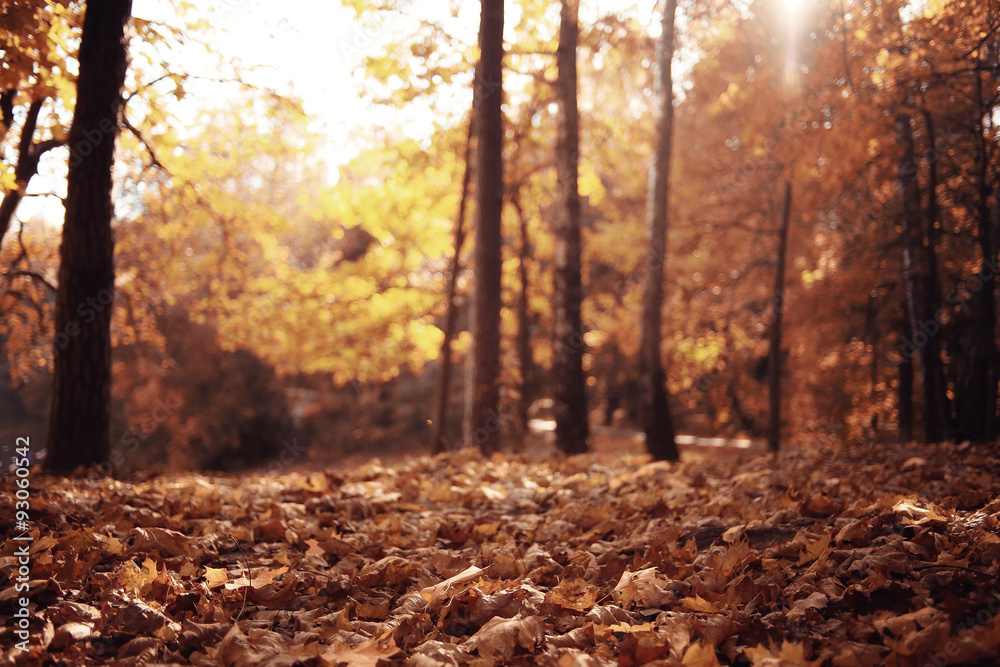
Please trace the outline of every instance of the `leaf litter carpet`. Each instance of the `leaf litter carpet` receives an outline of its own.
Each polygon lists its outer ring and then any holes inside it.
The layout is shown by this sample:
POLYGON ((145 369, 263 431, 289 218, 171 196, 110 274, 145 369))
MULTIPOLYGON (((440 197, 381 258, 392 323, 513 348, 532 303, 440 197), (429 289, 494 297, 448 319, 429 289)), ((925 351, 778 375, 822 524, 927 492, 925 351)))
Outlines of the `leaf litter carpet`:
MULTIPOLYGON (((0 636, 0 663, 22 665, 116 664, 277 665, 758 665, 997 665, 1000 646, 1000 462, 996 448, 951 444, 932 447, 794 448, 778 459, 712 460, 671 465, 585 456, 548 462, 482 457, 470 452, 413 460, 390 469, 375 461, 356 469, 270 476, 165 476, 129 483, 107 479, 64 480, 35 475, 33 485, 29 651, 18 650, 12 625, 18 564, 10 526, 0 560, 0 611, 8 621, 0 636)), ((13 516, 12 486, 0 498, 3 514, 13 516)))

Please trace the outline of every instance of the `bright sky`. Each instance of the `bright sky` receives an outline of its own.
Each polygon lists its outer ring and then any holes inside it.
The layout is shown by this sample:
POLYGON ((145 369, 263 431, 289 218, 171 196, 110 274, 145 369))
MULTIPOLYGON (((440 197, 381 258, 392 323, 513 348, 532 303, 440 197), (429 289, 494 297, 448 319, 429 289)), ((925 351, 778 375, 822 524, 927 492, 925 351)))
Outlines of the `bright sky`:
MULTIPOLYGON (((411 31, 417 16, 443 22, 454 35, 475 41, 478 30, 480 2, 463 1, 457 20, 450 17, 448 0, 415 0, 405 16, 389 11, 378 30, 365 29, 354 20, 353 13, 336 0, 217 0, 200 4, 212 22, 211 44, 215 50, 253 70, 246 78, 253 84, 297 95, 303 100, 306 111, 321 121, 330 139, 326 156, 332 167, 344 163, 362 147, 349 141, 350 131, 372 125, 384 126, 398 120, 394 111, 369 104, 365 97, 365 82, 361 66, 366 56, 377 55, 392 36, 411 31)), ((582 21, 613 10, 630 9, 638 15, 653 18, 655 0, 604 0, 584 3, 582 21)), ((133 15, 176 23, 170 3, 165 0, 134 0, 133 15)), ((188 71, 218 77, 214 70, 205 71, 206 61, 198 49, 189 54, 177 54, 188 71)), ((408 133, 428 135, 432 129, 432 119, 418 114, 407 115, 408 133)), ((515 3, 507 3, 508 27, 517 20, 515 3)), ((225 96, 225 90, 206 86, 199 94, 225 96)), ((651 20, 652 32, 658 33, 658 21, 651 20)), ((461 113, 468 104, 463 100, 461 113)))
MULTIPOLYGON (((204 38, 217 53, 240 64, 244 79, 257 86, 298 96, 328 138, 325 156, 335 178, 336 167, 345 163, 362 148, 363 128, 389 125, 398 121, 397 112, 370 104, 365 95, 365 80, 361 66, 366 56, 377 54, 393 36, 410 31, 416 16, 446 21, 449 30, 474 42, 478 29, 480 2, 463 1, 458 19, 450 19, 447 0, 414 0, 407 16, 389 12, 377 30, 368 30, 354 20, 353 12, 336 0, 212 0, 198 3, 198 11, 210 21, 212 28, 204 38)), ((581 23, 613 10, 624 11, 646 20, 652 35, 659 33, 656 0, 594 0, 582 3, 581 23)), ((175 109, 181 123, 193 118, 197 107, 222 102, 231 91, 224 84, 190 81, 186 83, 188 108, 175 109)), ((208 58, 203 48, 193 45, 168 55, 177 71, 210 78, 227 76, 217 70, 217 59, 208 58)), ((54 150, 31 185, 30 192, 64 192, 65 186, 58 174, 65 173, 64 154, 54 150)), ((169 0, 134 0, 133 16, 176 26, 179 22, 169 0)), ((28 197, 18 210, 19 219, 28 219, 39 213, 54 223, 63 217, 61 202, 53 197, 28 197)), ((418 112, 406 115, 406 130, 410 135, 429 136, 434 118, 418 112)), ((507 2, 507 26, 516 22, 516 4, 507 2)), ((455 100, 461 113, 469 101, 455 100)))
MULTIPOLYGON (((342 164, 360 148, 336 139, 346 137, 348 131, 366 123, 385 123, 394 120, 388 110, 371 108, 364 99, 364 80, 359 68, 366 56, 377 53, 391 34, 395 17, 387 16, 385 28, 373 34, 356 23, 352 11, 344 8, 340 2, 328 0, 219 0, 199 5, 213 26, 206 39, 215 51, 241 65, 245 79, 254 85, 301 97, 307 112, 317 118, 330 139, 327 158, 333 165, 342 164)), ((183 52, 170 55, 185 72, 210 77, 219 77, 214 60, 205 57, 203 49, 192 47, 183 52)), ((134 0, 134 16, 177 24, 170 3, 164 0, 134 0)), ((190 83, 195 104, 214 98, 222 101, 228 93, 224 85, 204 83, 190 83)))

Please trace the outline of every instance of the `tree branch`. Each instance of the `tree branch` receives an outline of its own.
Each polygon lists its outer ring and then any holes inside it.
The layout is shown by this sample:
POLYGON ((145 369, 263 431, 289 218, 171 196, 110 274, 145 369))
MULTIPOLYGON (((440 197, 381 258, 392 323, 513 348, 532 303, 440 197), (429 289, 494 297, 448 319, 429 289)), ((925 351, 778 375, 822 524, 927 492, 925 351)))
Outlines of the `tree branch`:
POLYGON ((0 133, 0 139, 3 139, 12 124, 14 120, 13 105, 13 100, 16 93, 16 88, 12 88, 6 90, 0 91, 0 121, 3 125, 3 129, 0 133))
POLYGON ((60 139, 53 138, 35 143, 32 148, 32 157, 39 157, 49 150, 65 145, 66 141, 65 139, 60 139))
POLYGON ((35 271, 25 270, 18 270, 3 274, 10 280, 19 277, 27 277, 41 284, 54 295, 57 291, 56 287, 43 276, 35 271))
MULTIPOLYGON (((42 98, 31 101, 21 133, 19 145, 19 153, 18 166, 28 161, 27 158, 32 154, 33 138, 36 129, 38 117, 45 98, 42 98)), ((19 173, 18 178, 23 177, 19 173)))
POLYGON ((152 145, 148 142, 139 129, 134 126, 129 120, 123 110, 121 116, 124 127, 139 140, 149 154, 151 162, 148 166, 155 166, 170 176, 170 171, 160 162, 152 145))

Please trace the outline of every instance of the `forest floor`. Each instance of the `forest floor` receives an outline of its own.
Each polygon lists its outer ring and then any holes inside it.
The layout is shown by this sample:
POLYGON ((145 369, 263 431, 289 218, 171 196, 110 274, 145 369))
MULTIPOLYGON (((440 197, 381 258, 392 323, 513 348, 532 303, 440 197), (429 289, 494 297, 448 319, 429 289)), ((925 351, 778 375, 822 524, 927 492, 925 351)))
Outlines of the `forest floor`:
MULTIPOLYGON (((483 459, 476 452, 283 476, 160 476, 132 482, 31 476, 30 593, 16 593, 19 545, 9 525, 0 561, 0 614, 14 619, 20 595, 30 596, 27 652, 9 621, 0 636, 2 664, 411 665, 913 665, 993 664, 1000 651, 1000 459, 997 448, 949 444, 931 447, 791 448, 779 458, 718 455, 671 465, 607 451, 561 460, 483 459)), ((0 512, 13 516, 12 486, 0 498, 0 512)))

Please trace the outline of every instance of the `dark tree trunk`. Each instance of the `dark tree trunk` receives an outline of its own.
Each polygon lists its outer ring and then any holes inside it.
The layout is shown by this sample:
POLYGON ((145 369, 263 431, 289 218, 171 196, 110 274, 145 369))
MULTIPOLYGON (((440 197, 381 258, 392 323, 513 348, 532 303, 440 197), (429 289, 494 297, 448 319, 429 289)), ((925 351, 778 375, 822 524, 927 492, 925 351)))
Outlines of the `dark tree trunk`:
POLYGON ((517 411, 517 428, 519 439, 518 447, 522 446, 528 433, 529 409, 536 395, 536 371, 531 344, 531 313, 529 305, 529 280, 527 268, 527 260, 531 254, 531 247, 528 226, 528 219, 520 204, 519 192, 516 188, 511 194, 511 201, 517 213, 519 222, 520 242, 518 253, 518 266, 520 289, 517 308, 518 316, 517 348, 520 367, 520 387, 517 411))
MULTIPOLYGON (((898 378, 898 425, 899 439, 901 443, 908 443, 913 441, 914 410, 913 393, 914 374, 912 356, 904 346, 902 357, 897 368, 898 378)), ((912 339, 912 333, 910 329, 910 323, 912 319, 909 314, 908 300, 904 299, 902 306, 904 319, 901 323, 901 328, 904 340, 912 339)))
POLYGON ((915 349, 920 358, 925 437, 925 442, 940 442, 943 438, 943 424, 944 388, 938 383, 943 376, 941 364, 938 312, 933 309, 932 281, 928 270, 930 266, 926 244, 926 235, 922 222, 918 176, 910 116, 900 112, 895 118, 896 136, 901 152, 898 164, 898 174, 901 196, 900 224, 903 231, 904 277, 912 338, 908 347, 915 349))
MULTIPOLYGON (((940 209, 937 192, 938 184, 938 157, 935 146, 936 133, 933 115, 925 108, 922 113, 925 122, 926 132, 924 159, 927 165, 927 204, 925 212, 924 237, 927 293, 925 298, 927 313, 940 325, 940 319, 937 314, 942 312, 942 302, 939 278, 937 251, 939 244, 939 215, 940 209)), ((940 406, 938 410, 942 436, 954 426, 951 416, 951 405, 946 391, 947 386, 941 352, 942 346, 940 334, 934 334, 930 354, 936 355, 933 369, 935 376, 933 383, 937 390, 937 396, 940 406)))
POLYGON ((477 161, 475 260, 475 288, 473 315, 473 367, 472 400, 466 434, 486 455, 500 449, 500 425, 498 380, 499 370, 502 256, 501 217, 504 191, 502 156, 503 127, 501 108, 504 5, 502 0, 483 0, 479 40, 481 56, 476 69, 474 99, 478 141, 476 149, 477 161))
POLYGON ((68 140, 70 153, 65 218, 60 255, 59 285, 56 300, 53 394, 48 445, 48 467, 55 472, 68 472, 80 466, 110 463, 111 348, 110 325, 114 295, 112 170, 127 59, 127 45, 124 28, 130 17, 131 0, 88 0, 79 52, 76 106, 68 140))
MULTIPOLYGON (((961 437, 983 442, 993 441, 998 435, 997 396, 1000 368, 1000 362, 996 342, 996 280, 998 269, 997 242, 994 218, 998 211, 990 206, 991 189, 988 178, 989 148, 982 127, 976 139, 977 235, 981 259, 979 272, 967 282, 973 292, 970 304, 972 325, 965 351, 965 367, 958 386, 958 429, 961 437)), ((981 74, 976 72, 976 94, 978 108, 989 114, 989 106, 985 103, 981 74)))
POLYGON ((558 74, 559 124, 556 158, 558 204, 555 218, 554 315, 554 354, 552 370, 557 447, 565 454, 585 453, 588 449, 587 397, 583 362, 584 346, 581 313, 582 297, 580 207, 578 188, 578 174, 579 118, 577 106, 577 80, 578 0, 563 0, 557 56, 558 74))
POLYGON ((28 109, 18 145, 17 162, 14 171, 16 187, 6 192, 0 202, 0 246, 10 226, 18 206, 31 179, 37 172, 39 160, 44 153, 62 144, 63 140, 51 139, 37 143, 33 141, 39 114, 44 103, 44 98, 32 101, 28 109))
POLYGON ((788 232, 790 223, 792 199, 792 188, 790 180, 785 182, 784 195, 776 261, 775 280, 772 301, 772 318, 769 335, 768 378, 769 402, 769 417, 767 447, 770 452, 778 452, 781 433, 781 386, 782 362, 782 320, 785 297, 785 274, 788 232))
POLYGON ((14 105, 13 103, 18 91, 16 87, 0 89, 0 143, 4 140, 14 121, 14 105))
POLYGON ((465 237, 465 219, 472 172, 471 154, 475 128, 475 110, 470 117, 464 153, 465 163, 458 211, 455 223, 453 256, 450 262, 446 288, 446 313, 440 357, 442 361, 432 442, 434 453, 444 452, 448 447, 446 440, 446 419, 449 400, 452 370, 451 353, 451 345, 454 334, 457 311, 455 300, 458 274, 460 270, 460 256, 465 237))
POLYGON ((872 348, 870 371, 870 392, 873 397, 880 393, 878 386, 880 382, 879 369, 879 347, 882 335, 877 318, 879 310, 877 299, 874 295, 870 294, 866 304, 865 321, 865 334, 864 339, 872 348))
POLYGON ((610 358, 610 363, 606 372, 606 383, 603 425, 609 427, 615 424, 615 414, 622 406, 622 382, 620 371, 624 364, 624 360, 616 337, 613 335, 603 348, 610 358))
POLYGON ((666 0, 662 22, 662 33, 657 48, 657 76, 658 108, 656 149, 650 171, 647 210, 647 226, 648 242, 645 261, 646 277, 642 296, 640 334, 640 381, 642 397, 642 424, 646 437, 646 448, 655 460, 679 460, 679 452, 675 440, 675 431, 666 388, 666 378, 661 359, 661 337, 664 271, 668 223, 669 179, 671 155, 673 108, 672 68, 677 0, 666 0))

